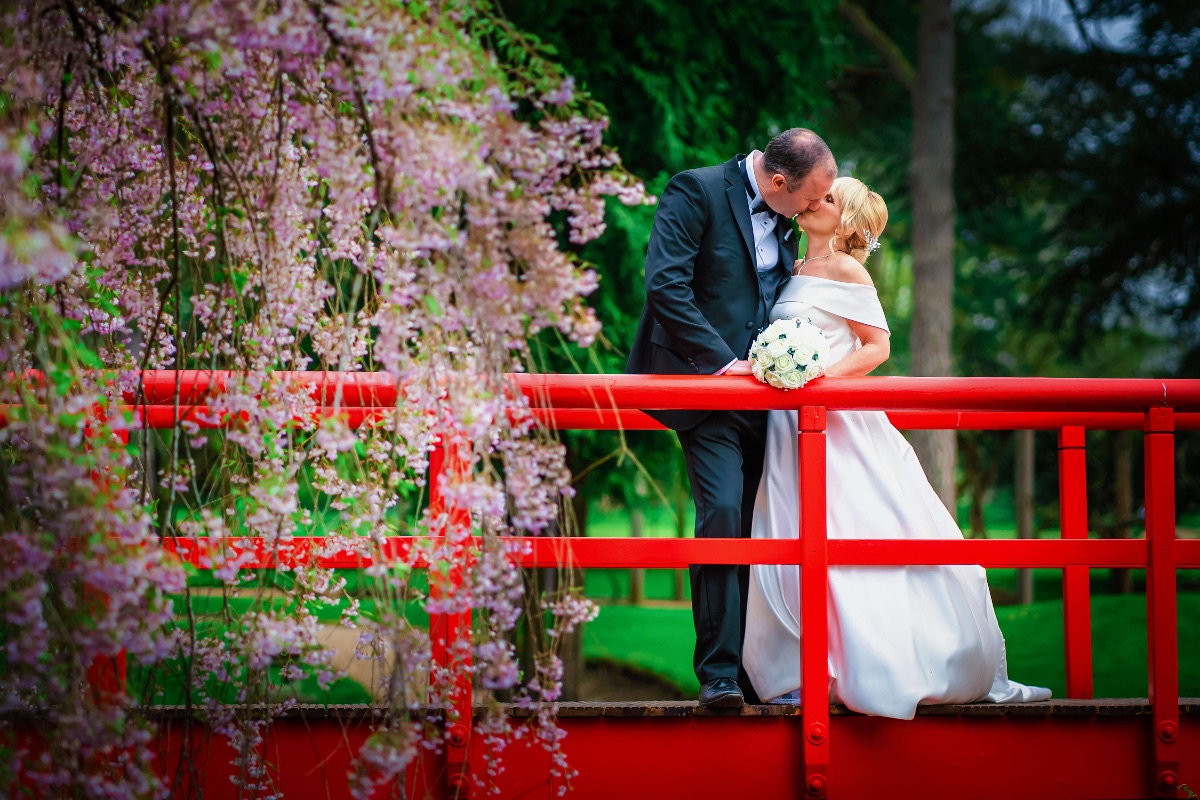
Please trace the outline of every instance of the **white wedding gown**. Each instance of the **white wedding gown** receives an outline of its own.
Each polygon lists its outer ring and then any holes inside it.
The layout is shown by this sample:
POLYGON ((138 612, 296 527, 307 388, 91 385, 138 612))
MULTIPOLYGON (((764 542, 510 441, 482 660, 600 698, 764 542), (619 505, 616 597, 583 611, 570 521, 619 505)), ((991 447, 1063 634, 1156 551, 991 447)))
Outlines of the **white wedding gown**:
MULTIPOLYGON (((984 568, 967 566, 830 567, 828 601, 830 698, 858 712, 911 720, 918 705, 978 702, 1022 702, 1048 699, 1051 691, 1008 680, 1004 642, 991 601, 984 568)), ((830 539, 962 539, 961 531, 929 483, 910 445, 880 411, 840 411, 827 413, 827 534, 830 539)), ((743 662, 759 698, 794 703, 800 684, 800 579, 797 565, 755 565, 751 572, 743 662)), ((874 287, 800 275, 785 284, 770 319, 805 317, 823 329, 831 346, 830 363, 836 363, 861 345, 846 320, 888 330, 884 314, 874 287)), ((799 530, 797 412, 772 410, 769 414, 765 467, 754 505, 753 538, 796 538, 799 530)))

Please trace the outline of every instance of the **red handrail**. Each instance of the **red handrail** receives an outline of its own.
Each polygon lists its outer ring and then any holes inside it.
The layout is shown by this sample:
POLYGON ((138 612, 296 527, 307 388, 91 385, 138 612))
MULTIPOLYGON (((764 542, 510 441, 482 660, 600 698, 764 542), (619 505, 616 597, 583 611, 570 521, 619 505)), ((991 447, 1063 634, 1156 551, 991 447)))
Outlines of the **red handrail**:
MULTIPOLYGON (((537 405, 559 409, 796 409, 807 404, 831 409, 931 410, 936 409, 1022 411, 1141 412, 1150 407, 1169 406, 1178 411, 1200 412, 1200 381, 1188 380, 1060 378, 920 378, 902 377, 822 378, 798 391, 780 392, 747 377, 648 375, 554 375, 510 374, 511 383, 537 405)), ((340 393, 340 408, 393 408, 398 400, 397 381, 390 375, 383 373, 281 372, 272 373, 272 383, 304 388, 325 405, 332 406, 340 393)), ((160 370, 142 372, 143 395, 127 391, 124 402, 167 406, 201 404, 225 391, 235 374, 227 371, 160 370)))
MULTIPOLYGON (((902 430, 1059 430, 1067 425, 1093 430, 1143 430, 1144 414, 1129 412, 1086 412, 895 410, 886 412, 893 425, 902 430)), ((541 424, 553 430, 666 430, 663 426, 641 410, 578 409, 534 408, 533 412, 541 424)), ((203 428, 221 428, 230 425, 229 419, 222 419, 207 405, 182 405, 177 409, 172 405, 125 405, 119 406, 118 411, 133 414, 142 428, 172 428, 176 421, 190 420, 203 428)), ((339 408, 325 407, 316 412, 321 418, 340 417, 355 429, 371 423, 386 422, 393 410, 389 408, 343 407, 339 408)), ((1176 430, 1200 430, 1200 413, 1176 413, 1176 430)), ((0 422, 5 410, 0 406, 0 422)))
MULTIPOLYGON (((831 540, 828 544, 829 565, 889 566, 967 564, 996 568, 1147 568, 1148 546, 1146 539, 1038 539, 1034 540, 831 540)), ((678 569, 694 564, 802 564, 804 559, 799 540, 694 539, 589 537, 585 538, 512 537, 511 563, 521 567, 633 568, 678 569)), ((430 565, 415 553, 427 552, 431 540, 420 536, 387 537, 382 547, 363 554, 347 551, 319 555, 328 538, 301 536, 271 543, 260 537, 235 537, 219 540, 220 553, 205 539, 165 539, 164 546, 186 563, 206 569, 218 559, 252 553, 243 563, 252 570, 314 563, 324 568, 360 568, 377 562, 402 561, 420 569, 430 565)), ((1178 540, 1175 545, 1178 568, 1200 569, 1200 540, 1178 540)))

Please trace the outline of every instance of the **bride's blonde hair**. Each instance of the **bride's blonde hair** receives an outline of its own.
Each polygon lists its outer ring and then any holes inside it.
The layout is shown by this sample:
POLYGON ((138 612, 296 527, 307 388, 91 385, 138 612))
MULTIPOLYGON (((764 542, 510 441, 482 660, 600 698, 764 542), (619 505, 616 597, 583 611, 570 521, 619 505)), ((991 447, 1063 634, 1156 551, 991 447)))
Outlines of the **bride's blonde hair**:
POLYGON ((843 237, 841 250, 845 251, 861 263, 865 263, 871 250, 867 238, 869 232, 873 242, 881 236, 888 220, 888 210, 881 196, 867 187, 862 181, 851 177, 839 177, 832 184, 831 193, 842 208, 839 229, 852 231, 849 236, 843 237))

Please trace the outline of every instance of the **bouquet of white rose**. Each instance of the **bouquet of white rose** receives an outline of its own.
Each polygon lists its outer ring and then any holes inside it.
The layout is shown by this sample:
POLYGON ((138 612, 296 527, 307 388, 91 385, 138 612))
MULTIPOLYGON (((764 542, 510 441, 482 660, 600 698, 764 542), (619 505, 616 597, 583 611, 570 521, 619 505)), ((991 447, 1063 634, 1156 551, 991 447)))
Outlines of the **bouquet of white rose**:
POLYGON ((771 324, 759 334, 752 345, 749 353, 752 371, 757 379, 774 387, 787 390, 801 387, 808 381, 823 374, 829 358, 829 347, 822 330, 808 319, 781 319, 771 324))

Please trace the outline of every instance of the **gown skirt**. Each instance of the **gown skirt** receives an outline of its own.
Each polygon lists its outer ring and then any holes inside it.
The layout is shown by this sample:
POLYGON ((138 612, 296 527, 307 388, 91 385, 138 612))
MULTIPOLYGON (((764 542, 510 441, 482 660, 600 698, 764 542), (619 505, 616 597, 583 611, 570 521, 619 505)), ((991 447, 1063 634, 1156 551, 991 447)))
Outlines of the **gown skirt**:
MULTIPOLYGON (((972 565, 893 567, 857 566, 829 568, 828 604, 830 699, 861 713, 911 720, 918 705, 980 702, 1022 702, 1049 699, 1050 690, 1017 683, 1008 679, 1004 640, 993 608, 984 568, 972 565)), ((839 411, 827 413, 827 534, 829 539, 963 539, 961 531, 930 484, 910 444, 881 411, 839 411)), ((743 664, 759 697, 776 702, 797 702, 800 685, 800 574, 796 565, 754 565, 751 570, 743 664)), ((805 317, 825 330, 833 362, 861 346, 846 320, 888 329, 874 287, 798 275, 784 287, 771 318, 805 317)), ((799 534, 798 424, 796 411, 770 411, 764 471, 756 497, 752 533, 754 538, 796 538, 799 534)))

